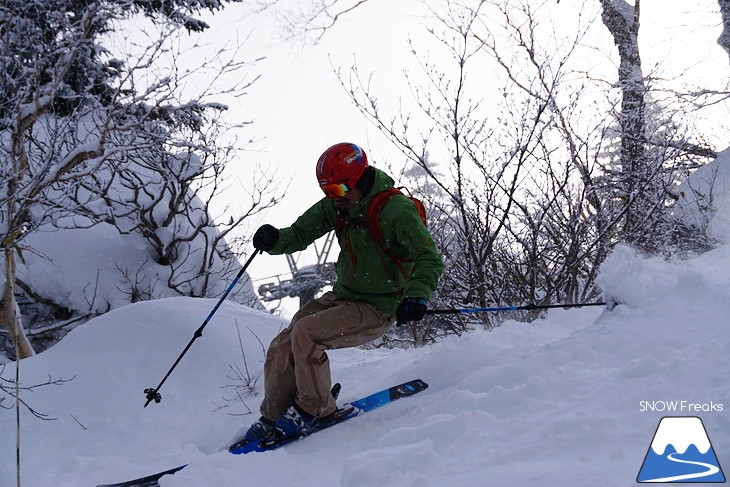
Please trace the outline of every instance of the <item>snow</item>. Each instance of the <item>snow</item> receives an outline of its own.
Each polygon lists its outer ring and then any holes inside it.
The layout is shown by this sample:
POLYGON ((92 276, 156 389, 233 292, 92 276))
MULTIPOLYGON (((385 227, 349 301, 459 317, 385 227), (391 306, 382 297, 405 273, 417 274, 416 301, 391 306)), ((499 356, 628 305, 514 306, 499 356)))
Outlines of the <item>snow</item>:
POLYGON ((709 440, 704 430, 701 420, 695 417, 668 417, 663 419, 652 442, 651 447, 654 452, 659 455, 663 455, 668 445, 672 445, 679 454, 684 453, 692 444, 696 446, 701 454, 705 454, 710 449, 711 445, 709 440), (677 442, 677 437, 685 441, 677 442))
POLYGON ((680 185, 679 190, 681 199, 677 211, 678 215, 691 223, 702 225, 704 215, 697 210, 703 208, 709 208, 712 212, 708 225, 710 234, 721 243, 726 244, 730 243, 730 147, 720 153, 715 160, 699 168, 684 182, 680 185))
POLYGON ((31 245, 35 252, 27 256, 25 265, 21 264, 18 268, 19 276, 26 282, 32 283, 36 292, 44 296, 53 296, 57 303, 72 310, 82 310, 99 313, 129 303, 129 298, 121 291, 125 286, 120 283, 121 275, 118 265, 131 266, 128 271, 132 272, 151 259, 147 257, 143 242, 133 236, 122 238, 114 227, 105 224, 78 231, 55 229, 37 232, 30 237, 31 245), (74 251, 60 253, 56 251, 59 241, 65 242, 65 247, 74 251), (50 254, 57 257, 51 261, 47 258, 50 254))
MULTIPOLYGON (((287 322, 273 315, 226 301, 161 388, 162 402, 145 407, 145 388, 156 387, 218 301, 177 296, 121 306, 74 329, 57 345, 20 363, 21 386, 28 387, 62 379, 68 382, 21 391, 21 398, 35 410, 54 419, 45 422, 21 407, 22 486, 90 486, 132 479, 188 463, 189 467, 160 481, 162 487, 251 485, 312 487, 433 486, 632 486, 662 416, 700 416, 721 466, 730 464, 730 251, 730 244, 726 243, 683 263, 643 257, 627 247, 617 247, 602 267, 599 283, 607 300, 616 305, 608 308, 556 309, 531 324, 509 321, 493 331, 475 331, 418 349, 352 349, 329 351, 334 381, 342 383, 341 403, 418 377, 431 384, 427 390, 272 452, 235 456, 226 450, 256 418, 262 394, 264 348, 287 322), (240 376, 249 376, 253 394, 247 395, 240 376)), ((31 264, 26 268, 70 289, 83 289, 98 273, 83 266, 96 251, 109 255, 110 267, 131 258, 98 228, 92 239, 67 247, 74 272, 57 272, 31 264)), ((0 486, 15 485, 15 409, 0 409, 0 486)), ((710 166, 715 181, 713 221, 727 221, 727 173, 710 166)), ((15 364, 0 365, 0 406, 10 407, 14 401, 5 390, 15 376, 15 364)), ((47 245, 59 244, 64 233, 48 234, 47 245)), ((68 299, 90 299, 90 294, 68 292, 68 299)), ((714 165, 726 164, 727 151, 714 165)), ((98 279, 110 279, 103 268, 98 279)), ((115 304, 109 295, 97 298, 115 304)))
MULTIPOLYGON (((106 222, 81 229, 56 228, 48 224, 27 237, 24 241, 32 251, 24 253, 25 262, 19 262, 17 270, 18 277, 27 283, 31 283, 34 291, 43 296, 52 296, 55 303, 79 314, 102 313, 128 304, 135 294, 149 294, 152 298, 173 297, 178 293, 165 284, 170 280, 177 284, 196 275, 201 265, 197 257, 172 267, 155 264, 150 245, 137 233, 122 235, 118 229, 106 222), (62 248, 70 251, 58 252, 59 242, 63 242, 62 248)), ((222 272, 229 276, 241 268, 235 265, 228 269, 218 260, 212 268, 213 277, 207 291, 208 295, 219 295, 223 293, 229 282, 219 278, 222 272)), ((249 303, 258 301, 247 273, 231 295, 236 301, 249 303)), ((55 222, 59 227, 72 226, 67 217, 55 222)), ((211 240, 199 238, 192 245, 200 247, 211 240)), ((74 217, 82 225, 88 222, 81 217, 74 217)), ((166 229, 157 229, 159 235, 165 235, 166 229)), ((190 255, 201 255, 203 248, 197 252, 190 255)), ((190 285, 199 285, 194 278, 190 285)))
MULTIPOLYGON (((256 395, 232 402, 232 364, 243 369, 239 332, 251 375, 261 374, 264 346, 287 323, 276 317, 226 301, 161 389, 162 402, 144 408, 144 388, 156 386, 217 301, 208 299, 174 298, 138 303, 119 308, 76 328, 56 346, 21 363, 21 384, 30 385, 53 379, 73 379, 62 385, 40 387, 21 396, 35 409, 58 419, 44 422, 22 411, 22 481, 24 486, 76 486, 123 481, 187 463, 191 466, 160 481, 162 486, 240 485, 277 486, 380 486, 507 485, 616 486, 633 484, 660 418, 668 413, 642 411, 641 401, 677 400, 725 405, 724 411, 683 413, 702 417, 721 464, 730 464, 727 410, 730 403, 730 332, 726 324, 730 309, 730 246, 724 246, 680 265, 639 256, 626 248, 618 248, 605 265, 600 279, 608 295, 621 303, 612 309, 555 310, 532 324, 510 322, 491 332, 477 331, 420 349, 330 350, 334 380, 343 383, 342 402, 396 383, 419 377, 430 383, 430 389, 274 452, 242 456, 230 455, 225 449, 256 417, 264 380, 255 382, 256 395)), ((0 428, 7 435, 0 447, 0 485, 15 485, 14 412, 1 410, 0 428)), ((12 378, 15 367, 8 363, 2 377, 12 378)))

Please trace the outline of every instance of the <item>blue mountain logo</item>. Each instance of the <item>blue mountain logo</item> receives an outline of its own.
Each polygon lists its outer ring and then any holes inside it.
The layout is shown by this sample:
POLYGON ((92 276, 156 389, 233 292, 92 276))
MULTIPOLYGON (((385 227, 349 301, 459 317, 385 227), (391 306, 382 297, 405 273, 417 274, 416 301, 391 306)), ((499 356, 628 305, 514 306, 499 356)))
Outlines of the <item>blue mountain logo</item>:
POLYGON ((682 482, 703 483, 722 483, 726 480, 700 417, 663 417, 659 424, 640 471, 637 477, 637 482, 646 483, 682 482))

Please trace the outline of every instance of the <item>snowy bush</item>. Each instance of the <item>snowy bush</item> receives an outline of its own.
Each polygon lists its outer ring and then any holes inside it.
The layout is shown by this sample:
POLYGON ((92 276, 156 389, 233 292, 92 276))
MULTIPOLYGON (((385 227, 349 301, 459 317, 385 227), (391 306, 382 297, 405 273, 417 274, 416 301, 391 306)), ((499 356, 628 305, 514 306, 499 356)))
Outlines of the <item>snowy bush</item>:
MULTIPOLYGON (((270 178, 259 179, 252 167, 252 180, 261 184, 249 190, 250 207, 239 215, 225 214, 227 224, 216 224, 223 215, 211 215, 211 202, 224 188, 224 167, 235 155, 230 130, 219 116, 226 106, 210 98, 224 94, 237 96, 256 79, 246 76, 247 63, 240 60, 237 46, 221 48, 212 59, 196 58, 197 67, 182 71, 166 60, 180 56, 180 36, 208 27, 192 16, 202 10, 218 10, 222 3, 179 0, 164 3, 103 1, 87 2, 10 0, 0 10, 0 56, 3 81, 0 85, 0 241, 4 256, 0 265, 0 351, 12 349, 16 337, 23 357, 33 355, 33 345, 44 348, 66 332, 60 329, 125 303, 171 295, 214 296, 222 292, 225 280, 238 271, 238 250, 229 233, 246 218, 276 203, 270 178), (186 93, 186 79, 207 71, 213 80, 194 94, 186 93), (214 84, 227 75, 236 80, 223 89, 214 84), (143 43, 136 38, 144 30, 143 43), (26 338, 26 327, 33 343, 26 338)), ((248 304, 258 304, 249 285, 235 298, 248 304)))

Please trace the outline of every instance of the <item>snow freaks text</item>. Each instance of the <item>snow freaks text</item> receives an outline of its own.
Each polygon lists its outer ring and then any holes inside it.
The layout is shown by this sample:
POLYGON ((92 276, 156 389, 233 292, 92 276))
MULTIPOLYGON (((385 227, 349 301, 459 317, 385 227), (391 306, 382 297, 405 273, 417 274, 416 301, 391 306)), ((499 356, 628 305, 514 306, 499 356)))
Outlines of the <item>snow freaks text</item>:
POLYGON ((663 400, 653 401, 647 401, 641 400, 639 406, 639 412, 660 412, 683 413, 716 412, 721 412, 725 409, 722 403, 716 403, 712 401, 708 403, 698 403, 682 400, 677 400, 667 401, 663 400))

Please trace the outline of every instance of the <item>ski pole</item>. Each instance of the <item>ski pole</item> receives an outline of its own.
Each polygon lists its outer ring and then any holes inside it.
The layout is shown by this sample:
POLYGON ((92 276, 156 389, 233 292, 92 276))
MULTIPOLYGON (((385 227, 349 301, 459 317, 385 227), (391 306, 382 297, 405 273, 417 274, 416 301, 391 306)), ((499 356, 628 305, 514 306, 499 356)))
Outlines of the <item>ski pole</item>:
POLYGON ((531 304, 519 306, 508 306, 498 307, 476 308, 446 309, 426 310, 425 314, 461 314, 482 312, 505 311, 533 310, 540 309, 565 308, 573 308, 591 306, 601 306, 607 304, 604 302, 598 302, 594 303, 566 304, 540 305, 531 304))
POLYGON ((158 404, 161 400, 161 396, 158 391, 162 386, 192 345, 195 340, 202 336, 203 330, 212 318, 223 302, 242 276, 256 255, 263 251, 255 250, 253 254, 244 265, 230 284, 213 309, 201 325, 195 332, 192 338, 185 348, 156 388, 148 388, 144 390, 147 400, 144 407, 148 406, 150 402, 154 400, 158 404))

